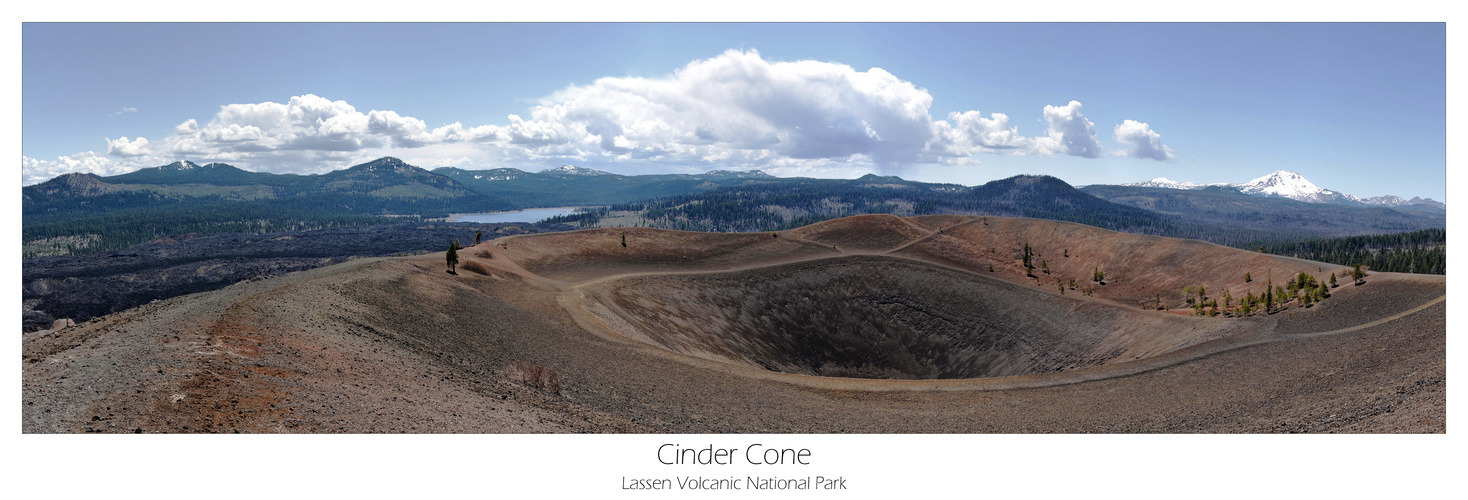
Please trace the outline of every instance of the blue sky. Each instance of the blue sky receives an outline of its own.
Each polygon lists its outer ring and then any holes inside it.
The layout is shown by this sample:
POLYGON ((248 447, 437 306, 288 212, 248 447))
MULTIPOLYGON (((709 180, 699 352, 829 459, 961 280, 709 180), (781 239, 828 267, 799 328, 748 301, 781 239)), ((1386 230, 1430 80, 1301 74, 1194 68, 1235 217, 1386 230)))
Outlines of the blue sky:
POLYGON ((22 28, 23 183, 31 184, 72 170, 114 174, 182 159, 225 162, 256 171, 319 173, 391 154, 423 167, 542 169, 571 163, 626 174, 760 168, 778 175, 852 177, 871 172, 970 185, 1022 173, 1055 175, 1073 184, 1134 182, 1158 177, 1197 182, 1243 182, 1279 169, 1298 171, 1319 186, 1361 196, 1446 197, 1446 79, 1445 24, 546 24, 29 24, 22 28))

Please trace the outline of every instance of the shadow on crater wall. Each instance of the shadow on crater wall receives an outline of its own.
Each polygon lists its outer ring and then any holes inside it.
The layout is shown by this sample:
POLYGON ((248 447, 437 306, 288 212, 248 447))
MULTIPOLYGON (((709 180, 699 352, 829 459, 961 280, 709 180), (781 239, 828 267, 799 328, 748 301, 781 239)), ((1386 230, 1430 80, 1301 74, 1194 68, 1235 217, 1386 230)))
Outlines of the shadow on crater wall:
POLYGON ((588 297, 612 311, 636 331, 630 338, 641 338, 676 352, 776 371, 820 376, 905 379, 981 378, 1053 372, 1142 358, 1259 327, 1264 319, 1191 318, 1132 309, 1092 300, 1059 296, 987 277, 905 259, 875 256, 848 256, 731 272, 626 277, 590 287, 588 297))

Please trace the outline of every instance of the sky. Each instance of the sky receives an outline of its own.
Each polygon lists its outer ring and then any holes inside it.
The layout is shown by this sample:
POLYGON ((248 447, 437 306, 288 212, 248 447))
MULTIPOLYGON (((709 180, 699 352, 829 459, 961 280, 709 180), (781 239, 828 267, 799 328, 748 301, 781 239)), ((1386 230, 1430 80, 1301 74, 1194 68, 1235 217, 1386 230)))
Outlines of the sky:
POLYGON ((582 23, 426 24, 25 23, 22 28, 22 184, 30 185, 71 171, 111 175, 179 161, 224 162, 252 171, 321 173, 392 155, 421 167, 546 169, 569 164, 625 174, 761 169, 773 175, 852 178, 869 173, 972 185, 1020 174, 1047 174, 1077 185, 1137 182, 1159 177, 1192 182, 1244 182, 1280 169, 1295 171, 1322 187, 1362 197, 1389 195, 1446 199, 1446 24, 938 23, 582 23))

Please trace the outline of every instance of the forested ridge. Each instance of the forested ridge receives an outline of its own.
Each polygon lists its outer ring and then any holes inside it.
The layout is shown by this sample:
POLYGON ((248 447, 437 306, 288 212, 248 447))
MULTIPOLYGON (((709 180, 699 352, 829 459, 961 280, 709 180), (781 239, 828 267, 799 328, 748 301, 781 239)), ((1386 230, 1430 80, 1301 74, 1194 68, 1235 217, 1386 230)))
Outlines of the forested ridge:
POLYGON ((1317 238, 1285 243, 1267 243, 1258 245, 1258 251, 1336 264, 1352 267, 1360 265, 1375 271, 1432 274, 1446 274, 1446 229, 1428 229, 1426 230, 1388 234, 1325 239, 1317 238))
POLYGON ((1173 217, 1112 203, 1081 193, 1058 179, 1046 176, 1018 176, 971 188, 955 185, 915 183, 892 177, 869 176, 858 179, 786 179, 776 183, 754 183, 717 189, 704 193, 665 197, 640 202, 614 205, 607 209, 562 217, 556 221, 591 226, 613 212, 633 212, 638 219, 637 225, 679 230, 729 232, 782 230, 845 216, 883 213, 903 216, 945 214, 964 214, 1038 218, 1076 222, 1114 230, 1155 234, 1176 232, 1179 221, 1173 217))
POLYGON ((1123 232, 1194 239, 1254 250, 1264 247, 1328 262, 1358 261, 1375 269, 1443 269, 1442 258, 1428 245, 1389 248, 1380 243, 1342 243, 1323 251, 1300 246, 1306 240, 1443 228, 1446 214, 1440 210, 1342 206, 1255 197, 1221 190, 1182 190, 1120 186, 1087 186, 1081 190, 1050 176, 1017 176, 972 187, 910 181, 898 177, 869 175, 856 179, 777 178, 757 171, 627 176, 568 166, 535 174, 514 169, 470 170, 443 168, 430 172, 389 157, 321 175, 271 174, 245 171, 225 164, 194 165, 184 162, 108 177, 74 173, 23 189, 23 256, 93 253, 190 233, 265 232, 391 223, 447 217, 451 213, 491 212, 545 206, 597 206, 549 222, 591 226, 639 226, 696 231, 729 232, 783 230, 850 215, 886 213, 902 216, 952 214, 1039 218, 1074 222, 1123 232))

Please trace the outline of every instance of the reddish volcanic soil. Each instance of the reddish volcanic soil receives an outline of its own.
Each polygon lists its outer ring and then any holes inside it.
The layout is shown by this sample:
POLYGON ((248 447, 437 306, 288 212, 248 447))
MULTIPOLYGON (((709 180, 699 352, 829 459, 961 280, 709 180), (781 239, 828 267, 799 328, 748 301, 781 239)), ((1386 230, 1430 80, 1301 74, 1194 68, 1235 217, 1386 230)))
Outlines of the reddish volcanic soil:
POLYGON ((1446 432, 1446 278, 1375 272, 1355 286, 1338 266, 1261 254, 1196 241, 1139 236, 1055 221, 961 216, 898 217, 875 215, 835 220, 779 233, 713 234, 629 228, 504 237, 462 251, 458 275, 445 274, 442 254, 362 260, 162 301, 53 332, 28 333, 23 341, 23 431, 27 432, 939 432, 1446 432), (1333 271, 1341 284, 1326 301, 1307 307, 1294 300, 1278 312, 1194 317, 1183 290, 1204 288, 1209 299, 1239 298, 1304 272, 1324 281, 1333 271), (559 392, 546 377, 531 380, 515 365, 543 367, 559 376, 559 392), (1038 268, 1027 274, 1020 261, 1027 243, 1038 268))

